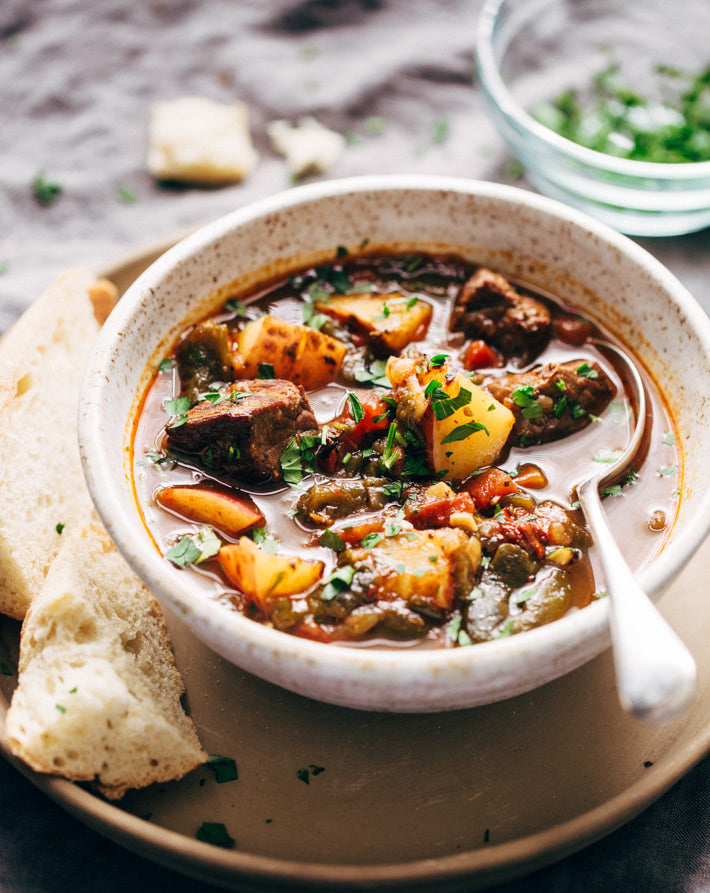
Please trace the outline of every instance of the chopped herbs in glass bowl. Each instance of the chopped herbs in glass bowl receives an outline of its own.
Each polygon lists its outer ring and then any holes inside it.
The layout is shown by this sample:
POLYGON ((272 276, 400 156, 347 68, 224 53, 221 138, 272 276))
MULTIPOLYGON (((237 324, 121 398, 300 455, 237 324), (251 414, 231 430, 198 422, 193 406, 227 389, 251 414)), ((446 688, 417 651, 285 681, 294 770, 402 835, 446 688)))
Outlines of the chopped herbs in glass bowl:
POLYGON ((694 231, 710 225, 710 49, 706 43, 710 28, 710 2, 693 0, 671 7, 663 0, 586 0, 580 3, 555 0, 486 0, 479 20, 476 38, 478 85, 492 119, 513 154, 521 162, 527 180, 540 191, 584 210, 627 234, 658 236, 694 231))
POLYGON ((696 75, 668 65, 657 65, 655 83, 650 85, 655 92, 640 93, 626 85, 620 75, 620 65, 616 61, 593 76, 587 90, 567 89, 550 102, 541 104, 532 111, 537 121, 569 140, 598 152, 639 161, 667 164, 690 163, 710 161, 710 65, 696 75))

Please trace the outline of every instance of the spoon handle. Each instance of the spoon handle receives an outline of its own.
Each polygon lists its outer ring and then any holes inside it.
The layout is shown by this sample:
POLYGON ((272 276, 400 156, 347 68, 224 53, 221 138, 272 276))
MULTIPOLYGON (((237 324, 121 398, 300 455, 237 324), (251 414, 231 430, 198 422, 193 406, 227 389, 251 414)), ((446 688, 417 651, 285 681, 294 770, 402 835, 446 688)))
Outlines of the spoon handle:
POLYGON ((609 529, 601 504, 597 481, 590 480, 579 486, 578 497, 599 554, 608 590, 611 631, 619 697, 623 707, 638 718, 659 724, 671 721, 683 713, 694 696, 696 681, 696 667, 692 656, 685 645, 668 624, 639 585, 621 553, 609 529))

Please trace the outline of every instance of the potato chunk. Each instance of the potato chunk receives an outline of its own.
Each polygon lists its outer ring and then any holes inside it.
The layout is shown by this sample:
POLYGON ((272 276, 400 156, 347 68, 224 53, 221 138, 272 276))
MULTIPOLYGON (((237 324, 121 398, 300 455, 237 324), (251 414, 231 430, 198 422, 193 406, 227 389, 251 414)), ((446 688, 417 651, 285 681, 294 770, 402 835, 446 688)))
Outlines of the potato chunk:
POLYGON ((218 558, 221 567, 230 582, 241 591, 261 609, 267 613, 273 600, 279 597, 299 595, 313 587, 321 578, 324 566, 322 561, 303 559, 299 557, 270 553, 265 551, 247 537, 241 537, 237 543, 223 546, 219 551, 218 558))
POLYGON ((464 480, 481 467, 491 464, 503 449, 515 421, 513 414, 502 404, 460 372, 456 372, 446 363, 434 366, 424 357, 411 359, 394 359, 388 362, 387 375, 393 386, 395 398, 406 404, 406 421, 419 427, 426 440, 430 466, 434 472, 450 480, 464 480))
POLYGON ((420 298, 403 296, 397 292, 383 295, 332 295, 327 301, 317 302, 315 306, 318 311, 334 318, 351 330, 364 335, 371 341, 376 341, 388 351, 396 354, 413 341, 420 340, 425 334, 432 316, 432 306, 420 298))
POLYGON ((450 610, 456 595, 460 595, 470 587, 473 575, 480 565, 481 551, 479 539, 469 536, 460 529, 442 528, 431 530, 416 530, 384 538, 372 548, 352 548, 346 553, 348 561, 372 563, 376 573, 374 584, 385 598, 400 597, 410 603, 429 604, 438 609, 450 610))
POLYGON ((266 315, 247 324, 237 337, 237 342, 241 364, 239 374, 245 378, 254 378, 258 376, 260 366, 265 364, 273 367, 275 377, 288 380, 301 385, 308 390, 326 386, 337 374, 347 349, 345 343, 311 328, 266 315))

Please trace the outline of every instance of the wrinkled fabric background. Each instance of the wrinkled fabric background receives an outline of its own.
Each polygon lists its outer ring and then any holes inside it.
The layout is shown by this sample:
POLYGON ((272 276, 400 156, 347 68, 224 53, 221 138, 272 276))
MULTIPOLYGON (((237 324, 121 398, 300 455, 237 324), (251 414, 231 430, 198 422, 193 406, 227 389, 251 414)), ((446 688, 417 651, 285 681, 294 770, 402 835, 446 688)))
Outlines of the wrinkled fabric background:
MULTIPOLYGON (((506 182, 513 175, 506 152, 483 114, 473 78, 473 41, 478 0, 139 0, 0 0, 0 332, 5 330, 61 271, 76 264, 98 269, 125 254, 291 185, 285 161, 271 152, 265 134, 268 121, 310 115, 348 137, 348 148, 329 177, 395 172, 447 174, 506 182), (148 115, 153 102, 189 94, 247 102, 260 163, 247 183, 218 189, 168 188, 152 181, 145 166, 148 115), (63 188, 58 202, 41 208, 32 196, 31 181, 40 172, 63 188), (125 204, 118 191, 130 190, 136 201, 125 204)), ((710 890, 710 760, 706 760, 638 818, 588 849, 532 876, 495 888, 500 893, 635 890, 692 893, 710 890)), ((0 889, 5 893, 147 890, 205 893, 213 889, 137 858, 87 829, 46 798, 8 764, 0 760, 0 889)), ((685 283, 710 312, 710 230, 680 238, 640 241, 685 283)))

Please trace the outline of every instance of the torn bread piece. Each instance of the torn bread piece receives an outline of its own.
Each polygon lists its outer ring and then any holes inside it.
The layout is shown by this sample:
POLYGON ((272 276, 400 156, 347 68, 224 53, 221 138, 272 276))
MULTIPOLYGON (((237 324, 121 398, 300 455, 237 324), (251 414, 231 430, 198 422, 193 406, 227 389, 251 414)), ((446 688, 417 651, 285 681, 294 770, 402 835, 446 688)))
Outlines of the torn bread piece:
POLYGON ((345 148, 345 140, 342 135, 325 127, 312 117, 303 117, 295 127, 282 120, 273 121, 268 125, 267 132, 274 150, 285 157, 292 177, 298 179, 310 174, 322 174, 328 172, 339 160, 345 148))
POLYGON ((248 107, 242 102, 227 104, 196 96, 189 96, 154 104, 152 108, 149 127, 148 166, 150 172, 156 179, 178 181, 195 184, 218 185, 240 181, 249 176, 257 163, 258 157, 251 140, 248 107))
POLYGON ((179 701, 184 691, 159 603, 131 571, 100 524, 93 523, 68 535, 22 625, 18 682, 6 719, 6 732, 11 752, 35 770, 90 783, 108 799, 118 799, 129 789, 179 778, 208 759, 201 747, 193 724, 179 701))
POLYGON ((0 515, 0 612, 22 620, 34 595, 41 588, 52 560, 61 546, 63 534, 93 510, 84 479, 77 440, 77 404, 83 373, 100 326, 90 294, 92 287, 101 317, 109 308, 113 292, 85 270, 77 269, 66 272, 28 309, 3 338, 0 349, 0 505, 5 506, 0 515))

